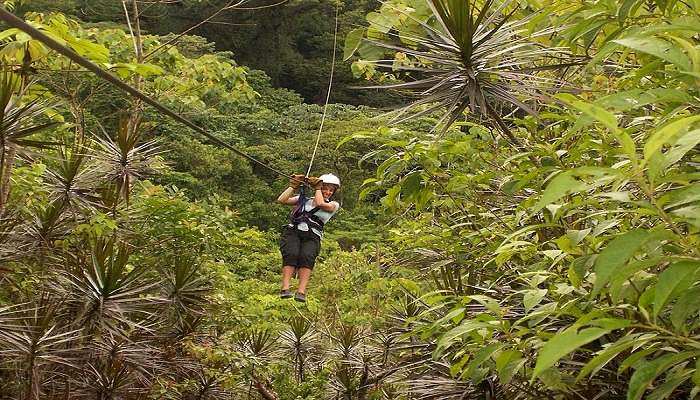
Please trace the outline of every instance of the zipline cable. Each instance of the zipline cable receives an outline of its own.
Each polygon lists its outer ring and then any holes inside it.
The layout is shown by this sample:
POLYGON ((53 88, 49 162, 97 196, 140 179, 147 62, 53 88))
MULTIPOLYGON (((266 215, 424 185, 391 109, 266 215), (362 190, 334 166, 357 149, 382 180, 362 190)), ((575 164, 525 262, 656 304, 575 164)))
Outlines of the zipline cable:
POLYGON ((224 147, 238 155, 275 173, 286 178, 290 178, 290 175, 278 170, 238 149, 207 132, 201 128, 140 91, 100 68, 95 64, 38 30, 5 9, 4 7, 0 6, 0 19, 10 26, 21 30, 45 44, 45 45, 92 72, 99 77, 111 83, 120 89, 141 100, 155 108, 155 109, 197 132, 214 142, 224 147))
POLYGON ((327 91, 326 98, 320 125, 311 159, 305 177, 308 178, 313 165, 317 150, 319 145, 320 139, 326 116, 333 82, 333 78, 336 59, 336 51, 338 31, 338 19, 339 7, 340 6, 336 5, 335 14, 335 26, 331 68, 328 88, 327 91))

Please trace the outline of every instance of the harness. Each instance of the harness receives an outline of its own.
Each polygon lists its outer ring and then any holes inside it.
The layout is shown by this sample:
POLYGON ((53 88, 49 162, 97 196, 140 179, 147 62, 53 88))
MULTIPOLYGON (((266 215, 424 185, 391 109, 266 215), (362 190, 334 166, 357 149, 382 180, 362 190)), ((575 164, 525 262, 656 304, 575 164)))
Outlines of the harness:
POLYGON ((323 231, 324 223, 322 219, 314 214, 321 208, 317 206, 308 211, 305 210, 305 205, 308 199, 305 195, 302 187, 302 189, 299 194, 296 206, 295 207, 290 214, 290 223, 295 229, 301 223, 306 223, 310 228, 314 228, 321 232, 323 231))

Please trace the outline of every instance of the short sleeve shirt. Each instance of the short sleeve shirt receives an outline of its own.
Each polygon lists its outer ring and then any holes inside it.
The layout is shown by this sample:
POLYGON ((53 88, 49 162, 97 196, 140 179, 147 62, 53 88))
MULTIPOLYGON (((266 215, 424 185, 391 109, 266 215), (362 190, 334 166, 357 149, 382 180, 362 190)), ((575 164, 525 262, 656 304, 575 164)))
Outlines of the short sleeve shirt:
MULTIPOLYGON (((320 209, 313 214, 318 217, 325 225, 331 218, 340 208, 340 204, 334 200, 329 203, 335 206, 334 211, 327 211, 320 209)), ((315 206, 314 199, 308 199, 304 205, 304 211, 311 211, 315 206)), ((302 222, 297 225, 297 229, 304 231, 309 231, 309 227, 310 228, 306 222, 302 222)), ((315 228, 311 227, 311 231, 318 236, 322 238, 322 231, 315 228)))

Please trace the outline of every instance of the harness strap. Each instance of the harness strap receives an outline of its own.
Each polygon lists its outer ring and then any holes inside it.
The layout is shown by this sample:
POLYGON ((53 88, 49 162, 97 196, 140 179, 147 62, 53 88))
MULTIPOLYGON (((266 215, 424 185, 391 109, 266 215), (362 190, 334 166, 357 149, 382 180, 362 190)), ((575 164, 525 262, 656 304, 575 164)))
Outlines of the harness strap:
POLYGON ((302 187, 296 205, 290 215, 290 224, 296 228, 300 223, 306 223, 312 228, 322 231, 325 225, 323 220, 315 214, 321 208, 317 206, 308 211, 305 210, 305 205, 308 199, 306 197, 302 187))

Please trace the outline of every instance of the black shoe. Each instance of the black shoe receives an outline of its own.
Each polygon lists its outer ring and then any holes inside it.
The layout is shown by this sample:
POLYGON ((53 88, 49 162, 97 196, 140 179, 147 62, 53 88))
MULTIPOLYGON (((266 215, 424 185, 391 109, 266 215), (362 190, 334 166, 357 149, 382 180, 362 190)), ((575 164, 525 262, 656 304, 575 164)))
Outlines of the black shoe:
POLYGON ((281 289, 279 294, 281 299, 287 299, 292 297, 292 294, 290 290, 288 289, 281 289))
POLYGON ((295 297, 294 295, 294 300, 300 302, 306 302, 305 294, 300 292, 296 292, 295 297))

